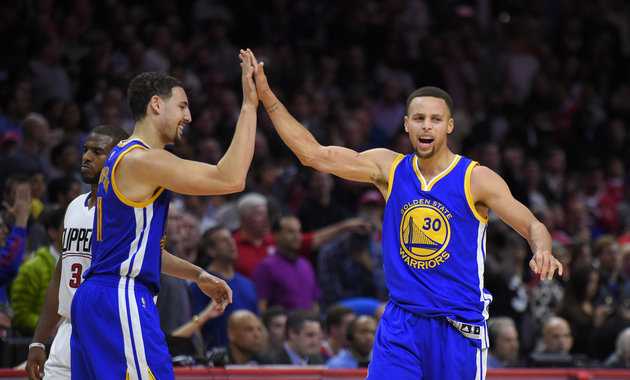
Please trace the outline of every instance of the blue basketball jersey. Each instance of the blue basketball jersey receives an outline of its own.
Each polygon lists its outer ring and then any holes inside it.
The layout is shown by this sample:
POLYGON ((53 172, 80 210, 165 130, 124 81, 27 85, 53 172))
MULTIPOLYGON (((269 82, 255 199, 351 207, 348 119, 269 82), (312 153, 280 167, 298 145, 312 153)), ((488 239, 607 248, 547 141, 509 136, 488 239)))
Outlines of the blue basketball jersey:
POLYGON ((488 306, 492 298, 483 285, 487 220, 477 213, 470 194, 470 178, 472 170, 478 163, 458 155, 449 167, 429 182, 422 177, 415 154, 401 155, 396 159, 390 171, 389 187, 383 222, 383 252, 387 286, 390 291, 390 301, 407 311, 427 317, 444 317, 466 336, 482 340, 484 322, 488 317, 488 306))
POLYGON ((170 198, 170 191, 160 187, 148 201, 141 203, 128 200, 118 190, 114 175, 117 165, 123 156, 133 149, 151 149, 141 140, 128 140, 121 142, 113 148, 103 168, 99 182, 93 230, 92 263, 84 278, 99 274, 111 274, 134 279, 144 284, 155 296, 160 290, 161 254, 165 240, 165 228, 170 198))

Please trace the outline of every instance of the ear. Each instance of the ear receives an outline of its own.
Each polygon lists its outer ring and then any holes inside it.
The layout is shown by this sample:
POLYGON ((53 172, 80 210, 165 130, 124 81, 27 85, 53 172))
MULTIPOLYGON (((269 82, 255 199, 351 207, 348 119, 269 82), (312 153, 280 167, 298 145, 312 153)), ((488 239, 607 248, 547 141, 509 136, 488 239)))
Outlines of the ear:
POLYGON ((405 115, 404 118, 404 129, 406 133, 409 133, 408 126, 409 119, 407 115, 405 115))
POLYGON ((449 134, 453 131, 454 127, 454 119, 452 118, 450 118, 448 122, 447 131, 448 135, 449 134))
POLYGON ((162 101, 160 97, 156 95, 155 95, 151 97, 148 107, 152 110, 150 111, 154 114, 160 114, 162 105, 162 101))

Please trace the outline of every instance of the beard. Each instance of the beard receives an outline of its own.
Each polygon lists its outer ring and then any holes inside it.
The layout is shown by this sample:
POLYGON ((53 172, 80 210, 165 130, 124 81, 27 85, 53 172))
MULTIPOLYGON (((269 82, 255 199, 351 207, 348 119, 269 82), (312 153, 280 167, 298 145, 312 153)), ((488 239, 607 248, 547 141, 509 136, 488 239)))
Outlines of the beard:
POLYGON ((173 146, 178 147, 183 145, 183 140, 181 136, 179 134, 177 130, 173 139, 173 146))
POLYGON ((89 176, 85 174, 81 173, 81 176, 84 183, 92 185, 93 184, 97 184, 99 181, 101 173, 101 171, 100 171, 93 176, 89 176))

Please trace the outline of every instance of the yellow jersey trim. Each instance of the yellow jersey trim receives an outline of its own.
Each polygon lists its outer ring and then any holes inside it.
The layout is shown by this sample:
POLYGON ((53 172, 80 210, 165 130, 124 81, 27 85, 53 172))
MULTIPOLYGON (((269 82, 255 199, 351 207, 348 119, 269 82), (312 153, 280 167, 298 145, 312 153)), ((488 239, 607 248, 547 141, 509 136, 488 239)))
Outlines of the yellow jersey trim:
POLYGON ((413 165, 413 169, 421 183, 423 191, 430 191, 435 184, 442 178, 448 174, 457 164, 462 157, 459 155, 455 155, 455 157, 449 166, 445 170, 435 177, 428 183, 426 181, 420 172, 418 161, 418 157, 414 155, 413 165))
POLYGON ((391 193, 394 177, 395 170, 398 165, 403 158, 404 158, 404 154, 399 154, 394 161, 391 167, 390 168, 388 186, 387 195, 386 193, 385 201, 387 202, 388 198, 391 193))
MULTIPOLYGON (((165 190, 161 186, 158 191, 148 200, 144 202, 135 202, 128 199, 122 195, 117 186, 115 179, 115 172, 116 168, 123 156, 131 151, 131 150, 136 148, 149 149, 141 145, 134 145, 121 152, 116 161, 112 167, 112 170, 110 175, 112 188, 120 201, 127 205, 131 207, 138 208, 142 208, 146 207, 155 201, 161 194, 165 190)), ((127 144, 134 140, 129 140, 124 143, 127 144)))
POLYGON ((473 160, 469 165, 466 171, 465 178, 465 192, 467 201, 470 208, 473 213, 478 220, 483 223, 487 225, 488 219, 483 217, 478 213, 474 204, 471 192, 471 177, 472 171, 475 166, 479 165, 479 163, 473 160))

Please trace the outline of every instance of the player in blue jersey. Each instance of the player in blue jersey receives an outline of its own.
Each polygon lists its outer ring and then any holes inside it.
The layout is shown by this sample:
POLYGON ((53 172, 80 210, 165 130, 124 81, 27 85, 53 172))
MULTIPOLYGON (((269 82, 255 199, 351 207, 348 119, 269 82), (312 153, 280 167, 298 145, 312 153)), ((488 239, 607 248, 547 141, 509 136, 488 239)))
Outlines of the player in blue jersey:
POLYGON ((383 255, 385 275, 390 298, 379 324, 368 374, 368 379, 485 379, 488 342, 486 323, 491 296, 483 286, 487 217, 490 209, 528 241, 533 252, 530 267, 544 279, 551 279, 556 271, 562 275, 562 264, 551 254, 551 238, 549 232, 524 205, 515 200, 504 180, 493 171, 450 151, 446 144, 448 135, 454 128, 451 97, 444 91, 434 87, 424 87, 412 93, 408 99, 404 126, 415 152, 406 156, 387 149, 375 149, 359 152, 340 146, 321 146, 307 130, 292 117, 269 88, 263 66, 253 58, 257 91, 278 133, 304 165, 351 180, 372 183, 379 189, 387 201, 383 223, 383 255))
POLYGON ((176 143, 181 139, 183 129, 192 119, 183 85, 179 80, 164 74, 152 72, 139 74, 130 83, 127 97, 135 123, 133 134, 113 148, 101 172, 98 188, 92 237, 92 262, 73 298, 71 309, 72 330, 71 345, 71 370, 73 379, 174 379, 171 358, 160 326, 155 300, 160 288, 159 277, 160 272, 193 281, 224 310, 232 300, 232 292, 226 283, 196 266, 164 252, 165 225, 171 191, 194 195, 210 195, 242 191, 245 185, 245 177, 253 156, 258 100, 252 75, 251 55, 241 49, 243 102, 232 142, 223 158, 215 165, 181 159, 164 149, 165 145, 176 143))

